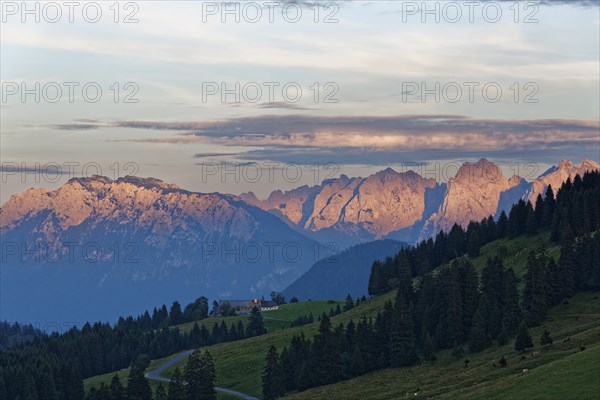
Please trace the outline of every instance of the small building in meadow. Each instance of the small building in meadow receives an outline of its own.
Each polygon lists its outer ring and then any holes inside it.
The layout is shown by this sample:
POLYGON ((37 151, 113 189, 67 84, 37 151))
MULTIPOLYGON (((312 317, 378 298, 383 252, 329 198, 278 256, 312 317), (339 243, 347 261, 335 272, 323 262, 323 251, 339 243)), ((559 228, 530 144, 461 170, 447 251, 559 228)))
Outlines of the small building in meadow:
POLYGON ((248 313, 254 308, 258 308, 261 312, 265 311, 269 311, 278 310, 278 304, 273 301, 267 301, 259 299, 254 299, 250 300, 218 300, 218 306, 213 308, 213 315, 221 314, 221 307, 227 303, 232 308, 239 314, 248 313))

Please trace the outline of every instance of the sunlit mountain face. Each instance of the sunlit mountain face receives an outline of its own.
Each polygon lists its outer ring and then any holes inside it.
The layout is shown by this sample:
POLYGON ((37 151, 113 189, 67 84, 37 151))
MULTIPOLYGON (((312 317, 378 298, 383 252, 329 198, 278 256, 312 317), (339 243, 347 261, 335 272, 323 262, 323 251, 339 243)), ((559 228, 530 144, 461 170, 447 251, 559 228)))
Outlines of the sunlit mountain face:
POLYGON ((600 295, 600 0, 523 0, 437 1, 381 0, 1 1, 0 6, 0 400, 113 400, 442 399, 597 399, 600 295))
POLYGON ((3 263, 2 274, 3 315, 36 318, 42 310, 46 317, 80 319, 90 315, 97 320, 114 318, 113 310, 126 302, 132 313, 145 303, 168 302, 175 292, 182 298, 193 299, 197 292, 215 298, 252 297, 264 292, 280 291, 299 277, 318 261, 354 245, 380 239, 395 239, 410 243, 429 238, 441 231, 449 231, 455 223, 465 228, 469 223, 498 215, 514 204, 508 200, 522 199, 532 203, 550 187, 559 187, 566 180, 600 168, 594 161, 586 160, 577 165, 565 160, 530 183, 516 176, 507 179, 495 163, 482 159, 477 162, 463 164, 453 178, 441 185, 432 179, 425 179, 414 172, 399 173, 389 168, 366 178, 341 178, 324 181, 321 185, 300 188, 287 192, 275 191, 265 200, 258 200, 252 193, 239 196, 214 193, 206 194, 188 191, 154 178, 125 177, 115 180, 105 177, 73 178, 57 190, 32 189, 11 197, 0 210, 3 263))

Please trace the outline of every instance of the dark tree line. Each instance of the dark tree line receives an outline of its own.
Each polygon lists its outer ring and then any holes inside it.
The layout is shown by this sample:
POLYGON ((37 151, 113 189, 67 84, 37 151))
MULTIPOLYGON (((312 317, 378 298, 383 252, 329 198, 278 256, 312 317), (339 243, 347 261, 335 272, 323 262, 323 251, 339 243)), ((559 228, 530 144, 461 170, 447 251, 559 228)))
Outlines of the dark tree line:
POLYGON ((447 232, 441 231, 433 238, 421 242, 414 247, 404 248, 394 257, 389 257, 382 261, 375 261, 372 266, 369 284, 369 294, 374 295, 380 294, 396 288, 404 273, 408 270, 413 277, 422 276, 455 258, 465 255, 472 257, 478 256, 482 246, 494 240, 502 238, 513 238, 523 234, 533 235, 543 229, 549 229, 551 233, 551 240, 562 245, 566 244, 570 246, 579 238, 590 236, 600 228, 600 171, 586 173, 582 178, 578 174, 573 180, 569 179, 555 192, 549 185, 544 195, 538 195, 534 205, 521 199, 511 209, 508 215, 503 211, 496 221, 491 215, 479 222, 472 222, 464 229, 456 224, 447 232))
MULTIPOLYGON (((526 327, 541 325, 550 306, 560 303, 579 290, 600 290, 600 236, 598 232, 599 174, 595 172, 576 179, 576 185, 569 180, 559 189, 556 199, 550 186, 543 197, 538 195, 535 208, 528 202, 520 201, 513 206, 508 216, 503 212, 497 221, 490 217, 478 223, 470 223, 466 231, 456 224, 448 233, 440 232, 434 240, 424 241, 415 247, 401 250, 396 257, 373 263, 369 286, 370 294, 376 294, 396 289, 395 302, 388 301, 373 321, 365 317, 356 324, 352 321, 333 327, 327 314, 322 316, 318 333, 312 341, 301 335, 294 337, 289 346, 284 348, 279 356, 274 348, 269 351, 263 376, 263 392, 266 399, 275 399, 290 391, 302 390, 351 378, 377 369, 410 365, 420 360, 434 361, 436 350, 454 348, 452 353, 457 357, 462 356, 464 345, 472 352, 478 352, 496 343, 503 345, 516 336, 515 348, 521 352, 534 345, 526 327), (506 268, 499 255, 488 259, 480 275, 464 255, 477 256, 482 245, 495 239, 537 233, 539 229, 551 229, 553 238, 562 244, 558 262, 541 249, 528 255, 524 289, 521 295, 517 287, 518 280, 512 268, 506 268), (581 203, 578 209, 571 204, 576 197, 581 203), (415 290, 412 278, 421 277, 415 290), (583 212, 582 217, 573 217, 573 212, 583 212)), ((541 338, 543 345, 552 343, 548 333, 541 338)))
POLYGON ((30 324, 9 323, 5 321, 0 323, 0 350, 5 350, 17 345, 22 345, 31 342, 36 336, 40 336, 44 333, 30 324))
POLYGON ((167 389, 160 383, 153 394, 148 380, 144 375, 144 371, 149 364, 149 360, 138 362, 131 367, 126 387, 115 373, 109 386, 103 383, 98 387, 91 388, 85 399, 90 400, 216 400, 215 382, 216 376, 214 363, 210 354, 206 351, 195 350, 190 356, 182 374, 180 369, 176 368, 167 389))
MULTIPOLYGON (((142 357, 149 359, 161 358, 183 350, 197 348, 223 342, 238 340, 267 333, 260 313, 256 308, 250 315, 247 327, 240 321, 236 324, 214 323, 212 331, 196 322, 189 333, 184 333, 169 324, 172 315, 178 316, 178 304, 176 301, 169 314, 165 306, 154 312, 151 318, 147 312, 139 317, 120 318, 114 327, 107 323, 86 324, 80 329, 74 327, 62 335, 56 333, 35 335, 28 343, 14 346, 8 350, 0 352, 0 398, 17 399, 80 400, 84 397, 82 380, 91 376, 115 371, 132 366, 142 357)), ((188 315, 195 308, 187 306, 188 315)), ((194 315, 207 315, 202 312, 194 315)), ((181 315, 185 318, 185 310, 181 315)))
MULTIPOLYGON (((560 302, 577 291, 589 286, 581 286, 569 292, 557 290, 561 279, 568 279, 567 272, 543 251, 538 254, 530 252, 523 295, 519 295, 517 278, 512 268, 506 268, 499 257, 489 258, 480 275, 466 258, 457 259, 434 273, 425 274, 414 291, 409 271, 398 284, 395 300, 387 302, 374 319, 364 317, 357 323, 351 321, 345 325, 333 326, 328 315, 321 315, 318 333, 312 341, 302 334, 294 336, 278 357, 276 350, 269 350, 263 375, 263 391, 265 399, 275 399, 288 392, 299 391, 348 379, 382 368, 408 366, 420 360, 435 362, 435 351, 453 348, 455 357, 462 357, 465 346, 471 352, 479 352, 494 344, 503 345, 517 335, 516 349, 522 351, 533 346, 526 327, 541 324, 549 307, 560 302)), ((588 250, 588 257, 596 256, 595 265, 582 260, 576 262, 580 269, 599 268, 600 234, 580 242, 594 248, 588 250)), ((544 344, 551 343, 545 337, 544 344)), ((562 251, 561 258, 567 253, 562 251)))
POLYGON ((587 173, 582 177, 576 176, 571 183, 570 179, 565 182, 557 193, 556 202, 556 208, 552 216, 551 231, 551 236, 552 240, 562 244, 573 240, 578 237, 587 236, 600 229, 600 193, 600 172, 587 173))
POLYGON ((393 366, 410 365, 418 359, 412 304, 406 293, 398 290, 395 302, 388 302, 375 320, 364 317, 357 323, 351 321, 345 325, 340 324, 334 327, 329 316, 324 313, 320 318, 319 329, 313 340, 307 339, 303 334, 294 336, 289 346, 284 348, 280 356, 273 346, 266 357, 266 364, 263 376, 263 393, 265 399, 274 399, 282 396, 285 392, 299 390, 332 383, 360 375, 373 370, 393 366))

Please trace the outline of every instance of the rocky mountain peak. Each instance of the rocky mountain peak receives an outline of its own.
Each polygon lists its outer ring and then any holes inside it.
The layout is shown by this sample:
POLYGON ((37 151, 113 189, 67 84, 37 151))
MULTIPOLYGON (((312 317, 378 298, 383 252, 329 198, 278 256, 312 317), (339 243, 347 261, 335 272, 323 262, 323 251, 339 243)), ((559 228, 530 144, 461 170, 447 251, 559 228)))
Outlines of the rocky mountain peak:
POLYGON ((600 170, 600 164, 592 160, 587 159, 583 159, 578 167, 579 169, 583 169, 587 171, 594 170, 600 170))
MULTIPOLYGON (((498 165, 483 158, 475 163, 467 162, 461 165, 456 175, 448 181, 447 190, 444 199, 437 212, 433 214, 425 224, 423 232, 434 233, 440 230, 448 231, 456 223, 464 227, 471 221, 478 221, 496 213, 500 199, 501 194, 511 188, 509 181, 502 173, 498 165)), ((513 179, 513 185, 517 179, 513 179)))
POLYGON ((508 181, 509 187, 512 187, 510 188, 517 186, 522 183, 526 180, 517 175, 513 175, 508 181))
POLYGON ((582 175, 586 172, 596 170, 600 170, 600 164, 592 160, 586 159, 576 166, 572 161, 566 160, 561 160, 557 167, 551 168, 532 182, 532 186, 526 197, 530 201, 533 203, 539 194, 543 195, 550 184, 555 191, 561 186, 561 184, 570 178, 572 180, 578 175, 582 175))
POLYGON ((464 182, 467 181, 475 183, 485 181, 497 182, 503 177, 500 168, 495 163, 491 162, 484 158, 483 158, 476 162, 477 163, 466 162, 462 164, 454 178, 451 178, 455 181, 460 181, 464 182))
POLYGON ((573 162, 570 160, 561 160, 558 166, 559 171, 560 170, 563 170, 571 168, 574 166, 573 162))

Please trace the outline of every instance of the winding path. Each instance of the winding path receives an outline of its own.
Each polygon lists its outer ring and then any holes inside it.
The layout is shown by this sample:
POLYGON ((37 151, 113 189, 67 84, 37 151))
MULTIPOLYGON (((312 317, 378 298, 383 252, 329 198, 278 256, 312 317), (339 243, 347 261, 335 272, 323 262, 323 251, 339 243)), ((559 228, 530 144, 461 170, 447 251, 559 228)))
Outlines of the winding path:
MULTIPOLYGON (((165 377, 161 376, 162 373, 180 361, 192 354, 195 350, 188 350, 178 354, 174 357, 168 361, 162 364, 153 370, 150 371, 145 374, 146 378, 153 380, 165 382, 170 382, 170 379, 165 377)), ((260 400, 255 397, 228 389, 224 388, 216 387, 215 391, 227 393, 238 397, 245 400, 260 400)))

